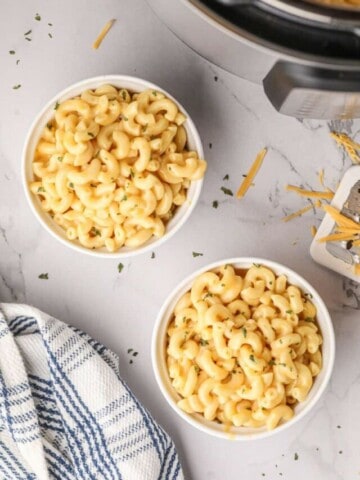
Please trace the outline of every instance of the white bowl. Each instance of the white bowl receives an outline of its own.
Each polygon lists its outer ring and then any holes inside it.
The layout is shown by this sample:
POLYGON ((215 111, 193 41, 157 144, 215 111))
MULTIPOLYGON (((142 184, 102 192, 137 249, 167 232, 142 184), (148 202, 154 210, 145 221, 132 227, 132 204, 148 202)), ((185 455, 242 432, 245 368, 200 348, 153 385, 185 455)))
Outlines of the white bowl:
POLYGON ((153 367, 156 379, 162 393, 169 404, 177 414, 193 426, 204 432, 221 438, 242 441, 254 440, 275 435, 289 428, 298 422, 313 409, 323 393, 329 381, 333 369, 335 354, 335 344, 334 331, 329 313, 323 301, 319 295, 309 283, 299 275, 287 267, 272 261, 256 258, 233 258, 215 262, 200 269, 193 273, 180 283, 170 294, 160 310, 153 333, 151 354, 153 367), (323 367, 318 376, 314 378, 314 383, 306 400, 295 407, 295 416, 290 420, 281 424, 273 430, 268 431, 265 427, 259 428, 235 427, 227 428, 213 421, 209 421, 199 414, 188 414, 177 406, 177 401, 181 398, 172 385, 168 373, 166 363, 166 332, 173 313, 174 308, 177 302, 190 288, 195 278, 203 272, 214 269, 225 264, 230 264, 240 268, 250 268, 254 263, 263 265, 272 269, 276 275, 285 274, 291 284, 299 286, 304 293, 312 294, 312 301, 317 309, 317 321, 323 337, 322 353, 323 357, 323 367))
POLYGON ((158 239, 153 237, 142 246, 136 249, 124 247, 115 252, 109 253, 105 248, 93 250, 85 248, 78 241, 71 241, 67 238, 64 230, 52 219, 48 213, 42 210, 39 199, 29 190, 29 182, 33 181, 32 163, 35 149, 41 134, 45 126, 54 115, 54 104, 81 94, 84 90, 96 88, 104 84, 108 84, 134 92, 140 92, 147 89, 153 89, 162 92, 176 103, 180 111, 186 115, 187 119, 183 125, 187 133, 187 144, 190 150, 195 150, 200 158, 204 158, 203 146, 198 131, 186 110, 167 92, 158 86, 144 80, 134 77, 122 75, 107 75, 87 79, 72 85, 59 93, 49 101, 37 116, 31 126, 26 139, 22 155, 22 176, 26 197, 31 209, 44 228, 64 245, 73 249, 96 257, 117 258, 124 258, 140 254, 152 250, 162 244, 176 233, 187 220, 195 207, 201 192, 203 180, 192 181, 188 190, 186 202, 176 211, 172 219, 168 222, 164 236, 158 239))

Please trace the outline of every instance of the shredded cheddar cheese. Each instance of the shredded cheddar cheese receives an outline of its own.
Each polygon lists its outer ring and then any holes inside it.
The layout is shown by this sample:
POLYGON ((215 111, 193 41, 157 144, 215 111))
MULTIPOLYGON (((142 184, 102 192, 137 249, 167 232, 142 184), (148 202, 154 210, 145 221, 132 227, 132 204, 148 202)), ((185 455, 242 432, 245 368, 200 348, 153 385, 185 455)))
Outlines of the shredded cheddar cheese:
POLYGON ((291 214, 284 217, 283 217, 282 221, 287 222, 293 219, 302 215, 312 209, 314 207, 311 205, 307 205, 301 209, 291 214))
POLYGON ((347 135, 345 133, 331 132, 330 134, 334 139, 338 145, 343 147, 348 154, 352 160, 354 164, 359 164, 360 162, 360 157, 357 151, 360 150, 360 144, 359 144, 355 142, 347 135))
POLYGON ((317 232, 317 228, 313 225, 311 227, 311 233, 313 237, 315 237, 317 232))
POLYGON ((330 200, 334 197, 334 192, 330 191, 318 191, 306 190, 300 187, 299 187, 292 185, 287 185, 286 188, 287 191, 292 191, 296 193, 301 196, 309 198, 314 198, 330 200))
POLYGON ((354 267, 354 271, 355 275, 360 275, 360 264, 356 264, 354 267))
POLYGON ((356 222, 340 213, 336 208, 330 205, 324 205, 323 208, 335 221, 340 227, 346 227, 350 228, 359 229, 360 231, 360 225, 356 222))
POLYGON ((93 44, 93 49, 98 49, 105 37, 108 33, 112 26, 116 20, 115 19, 111 19, 113 20, 108 21, 104 26, 96 39, 93 44))
POLYGON ((324 188, 326 188, 324 184, 324 169, 321 169, 318 174, 318 178, 320 185, 324 188))
POLYGON ((352 241, 354 246, 360 246, 360 224, 347 217, 334 207, 330 205, 326 205, 322 208, 332 217, 336 224, 336 228, 335 233, 326 236, 319 239, 319 243, 331 242, 340 241, 352 241))
POLYGON ((262 164, 262 163, 267 152, 267 151, 266 147, 259 152, 245 178, 244 179, 237 192, 237 198, 243 198, 251 185, 262 164))

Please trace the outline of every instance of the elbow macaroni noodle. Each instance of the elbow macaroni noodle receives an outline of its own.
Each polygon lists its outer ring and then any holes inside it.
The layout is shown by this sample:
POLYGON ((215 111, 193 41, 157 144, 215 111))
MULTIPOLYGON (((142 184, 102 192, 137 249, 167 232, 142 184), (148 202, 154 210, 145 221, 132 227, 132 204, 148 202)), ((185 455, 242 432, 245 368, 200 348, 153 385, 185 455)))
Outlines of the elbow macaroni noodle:
POLYGON ((184 204, 191 181, 202 178, 206 169, 206 162, 198 157, 197 152, 186 150, 187 136, 183 124, 186 119, 174 102, 158 91, 147 90, 140 93, 132 93, 106 84, 94 90, 84 91, 80 96, 66 100, 55 106, 55 116, 46 126, 36 148, 32 166, 35 179, 30 185, 31 192, 40 197, 41 205, 66 232, 67 238, 91 249, 105 247, 110 253, 124 246, 136 248, 148 241, 152 236, 159 237, 165 235, 166 225, 178 207, 184 204))
POLYGON ((322 336, 316 322, 316 308, 298 287, 289 284, 285 275, 276 276, 270 269, 260 265, 254 265, 246 271, 237 271, 232 265, 225 265, 215 270, 206 272, 195 279, 190 289, 178 302, 167 330, 167 368, 173 386, 181 398, 177 405, 189 414, 202 414, 207 420, 216 421, 226 425, 275 428, 279 423, 290 420, 294 414, 294 405, 305 400, 313 384, 313 378, 318 375, 322 367, 322 356, 321 352, 322 336))

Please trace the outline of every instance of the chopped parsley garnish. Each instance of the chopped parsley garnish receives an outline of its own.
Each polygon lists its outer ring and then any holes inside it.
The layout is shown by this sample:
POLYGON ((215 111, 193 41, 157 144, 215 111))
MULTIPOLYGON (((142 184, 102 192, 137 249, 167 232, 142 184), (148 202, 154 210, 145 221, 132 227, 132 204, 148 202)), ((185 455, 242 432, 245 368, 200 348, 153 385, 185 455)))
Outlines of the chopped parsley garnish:
POLYGON ((200 369, 198 365, 194 365, 194 369, 196 373, 199 373, 200 369))
POLYGON ((25 37, 25 40, 30 41, 28 42, 32 41, 32 39, 28 37, 25 37))
POLYGON ((157 92, 155 91, 154 91, 151 93, 155 96, 157 96, 157 92))
POLYGON ((212 203, 212 207, 216 209, 217 209, 219 204, 217 200, 214 200, 212 203))
POLYGON ((17 65, 20 63, 20 59, 19 58, 16 62, 16 66, 17 65))
POLYGON ((229 175, 227 174, 223 177, 223 181, 229 180, 229 175))
POLYGON ((252 353, 249 357, 249 359, 253 362, 255 362, 255 359, 253 354, 252 353))
POLYGON ((121 273, 124 267, 125 266, 121 263, 119 263, 118 266, 118 272, 121 273))
POLYGON ((256 268, 260 268, 262 266, 260 264, 254 263, 253 262, 253 266, 258 267, 256 268))
POLYGON ((128 121, 128 117, 122 115, 122 119, 125 121, 128 121))
POLYGON ((271 366, 277 365, 276 364, 276 363, 274 359, 272 359, 267 363, 271 366))
POLYGON ((135 173, 134 173, 133 169, 130 169, 130 174, 131 178, 134 178, 135 173))
POLYGON ((291 315, 293 312, 292 310, 287 310, 286 313, 287 314, 291 315))
POLYGON ((199 256, 203 256, 203 253, 198 252, 194 252, 193 250, 192 255, 194 258, 199 256))
POLYGON ((43 273, 38 276, 39 279, 48 280, 49 278, 48 273, 43 273))
POLYGON ((214 81, 217 82, 218 81, 218 77, 216 76, 214 76, 214 81))
POLYGON ((127 197, 125 194, 121 200, 122 201, 127 201, 127 197))
POLYGON ((16 84, 18 85, 14 85, 12 88, 15 90, 19 89, 21 86, 21 84, 16 84))
POLYGON ((212 143, 209 143, 209 149, 212 149, 212 143))
POLYGON ((87 132, 90 137, 94 138, 95 135, 91 132, 87 132))
POLYGON ((245 339, 247 336, 247 330, 244 326, 242 329, 242 332, 245 339))
POLYGON ((34 18, 35 18, 36 21, 41 21, 41 16, 37 13, 34 18))
POLYGON ((128 355, 129 354, 134 351, 133 350, 132 347, 131 349, 130 347, 127 351, 128 355))
POLYGON ((57 159, 60 163, 61 162, 63 161, 63 157, 62 156, 58 156, 57 159))
POLYGON ((59 106, 59 104, 60 103, 56 102, 54 108, 54 110, 57 110, 59 106))
POLYGON ((25 33, 24 34, 25 37, 31 34, 32 32, 32 30, 30 30, 25 33))
POLYGON ((10 50, 9 53, 11 55, 15 55, 16 52, 14 50, 10 50))
POLYGON ((45 192, 45 191, 44 187, 40 186, 42 187, 39 187, 37 191, 40 192, 45 192))
POLYGON ((201 346, 205 346, 209 344, 210 343, 206 340, 202 338, 200 340, 200 344, 201 346))
POLYGON ((221 187, 221 191, 226 195, 233 196, 233 192, 229 189, 225 187, 221 187))
POLYGON ((70 188, 74 189, 74 185, 71 181, 69 184, 70 188))
POLYGON ((341 425, 337 425, 337 428, 340 429, 341 429, 341 425))
POLYGON ((101 236, 101 231, 94 227, 92 227, 90 231, 90 233, 94 236, 101 236))
POLYGON ((139 354, 138 353, 136 350, 133 354, 134 358, 135 357, 139 354))
POLYGON ((151 257, 151 259, 154 259, 155 257, 155 252, 152 252, 151 257))
POLYGON ((47 23, 49 24, 47 25, 52 27, 54 25, 51 23, 47 23))
POLYGON ((52 34, 50 33, 48 33, 49 38, 53 38, 52 34))
POLYGON ((126 91, 125 90, 121 90, 121 95, 124 101, 126 100, 126 91))
POLYGON ((307 322, 313 322, 314 319, 310 317, 306 317, 305 320, 307 322))
POLYGON ((282 342, 284 341, 280 338, 279 342, 280 340, 280 344, 284 343, 282 342))
POLYGON ((305 293, 305 297, 306 296, 309 298, 313 298, 313 295, 310 293, 305 293))

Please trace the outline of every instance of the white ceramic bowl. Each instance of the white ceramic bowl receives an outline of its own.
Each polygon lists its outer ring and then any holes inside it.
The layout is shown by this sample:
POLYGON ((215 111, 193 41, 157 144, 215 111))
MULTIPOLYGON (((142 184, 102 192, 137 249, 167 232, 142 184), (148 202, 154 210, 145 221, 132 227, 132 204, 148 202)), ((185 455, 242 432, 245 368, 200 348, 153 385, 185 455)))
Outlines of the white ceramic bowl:
POLYGON ((134 92, 140 92, 147 89, 154 89, 162 92, 174 101, 187 118, 183 125, 186 130, 188 139, 187 144, 189 149, 196 151, 200 158, 204 158, 203 148, 199 134, 189 115, 181 105, 167 92, 158 86, 144 80, 134 77, 122 75, 107 75, 87 79, 72 85, 59 93, 48 102, 34 120, 27 135, 22 155, 22 175, 26 198, 34 214, 46 230, 63 244, 77 251, 98 257, 115 258, 124 258, 140 254, 152 250, 162 244, 178 231, 189 217, 195 207, 201 192, 203 180, 197 180, 192 182, 187 194, 187 201, 177 210, 172 219, 167 223, 165 235, 158 239, 153 237, 142 246, 136 249, 123 247, 116 252, 110 253, 105 248, 93 250, 85 248, 78 242, 67 239, 65 232, 59 225, 55 223, 48 213, 43 211, 38 198, 32 194, 29 188, 29 183, 34 179, 31 166, 36 146, 44 127, 54 115, 54 104, 81 94, 84 90, 96 88, 104 84, 108 84, 134 92))
POLYGON ((308 413, 312 410, 324 391, 329 381, 333 367, 335 355, 335 343, 333 327, 327 308, 319 295, 309 283, 299 275, 287 267, 272 261, 252 257, 248 258, 233 258, 219 261, 201 268, 182 281, 170 294, 160 310, 153 333, 152 344, 152 363, 156 379, 162 393, 169 404, 177 414, 193 426, 204 432, 221 438, 242 441, 253 440, 272 436, 289 428, 298 422, 308 413), (203 272, 214 269, 225 264, 229 264, 246 269, 250 267, 255 263, 266 266, 273 270, 277 275, 285 274, 290 283, 300 287, 303 292, 312 294, 312 301, 317 309, 317 319, 323 338, 322 352, 323 358, 323 368, 315 380, 306 400, 295 407, 295 415, 291 420, 280 425, 273 430, 269 431, 264 427, 260 428, 234 427, 225 430, 223 425, 207 420, 200 414, 188 414, 177 406, 177 401, 181 398, 171 384, 166 365, 166 333, 175 305, 182 295, 189 290, 195 278, 203 272))

